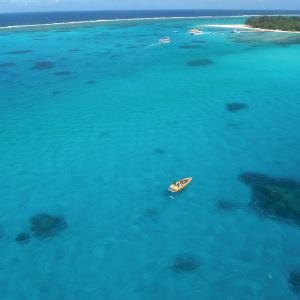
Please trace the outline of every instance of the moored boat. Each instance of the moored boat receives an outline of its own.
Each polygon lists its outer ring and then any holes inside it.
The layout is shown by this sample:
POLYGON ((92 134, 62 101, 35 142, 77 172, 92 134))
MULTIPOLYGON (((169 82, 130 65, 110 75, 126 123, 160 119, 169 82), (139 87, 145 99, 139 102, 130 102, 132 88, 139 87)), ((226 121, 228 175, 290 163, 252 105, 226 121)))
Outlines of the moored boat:
POLYGON ((204 32, 196 28, 193 29, 189 30, 189 34, 194 35, 202 35, 203 33, 204 32))
POLYGON ((180 180, 176 182, 175 182, 169 186, 168 190, 174 193, 178 192, 185 188, 192 180, 192 177, 187 177, 189 178, 185 178, 180 180))
POLYGON ((162 37, 164 38, 160 38, 159 41, 160 44, 167 44, 171 42, 171 39, 168 37, 162 37))

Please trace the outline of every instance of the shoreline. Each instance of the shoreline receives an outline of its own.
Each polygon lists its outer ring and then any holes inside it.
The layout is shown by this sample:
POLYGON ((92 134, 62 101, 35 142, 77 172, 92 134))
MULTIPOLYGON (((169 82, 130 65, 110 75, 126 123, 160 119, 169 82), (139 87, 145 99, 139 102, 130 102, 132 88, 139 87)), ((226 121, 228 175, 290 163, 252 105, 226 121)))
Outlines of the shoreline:
POLYGON ((203 25, 201 26, 208 27, 223 28, 239 30, 246 30, 250 32, 269 32, 284 33, 288 33, 299 34, 300 32, 300 31, 287 31, 271 29, 258 28, 252 27, 248 25, 242 24, 211 24, 207 25, 203 25))
POLYGON ((0 26, 0 32, 7 31, 20 30, 20 31, 28 29, 42 29, 50 27, 75 27, 78 25, 86 25, 106 23, 119 22, 126 21, 130 22, 139 21, 164 20, 170 20, 193 19, 207 19, 230 18, 241 18, 258 16, 260 15, 234 15, 232 16, 187 16, 179 17, 181 16, 169 17, 155 17, 135 18, 119 19, 121 18, 115 19, 108 19, 88 20, 80 21, 60 22, 50 23, 32 24, 16 25, 0 26))

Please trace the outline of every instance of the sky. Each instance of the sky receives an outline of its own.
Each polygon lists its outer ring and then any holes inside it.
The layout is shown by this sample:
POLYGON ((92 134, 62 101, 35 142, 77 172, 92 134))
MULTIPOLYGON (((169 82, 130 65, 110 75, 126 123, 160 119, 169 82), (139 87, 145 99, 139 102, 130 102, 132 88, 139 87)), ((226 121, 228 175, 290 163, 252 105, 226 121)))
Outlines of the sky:
POLYGON ((300 10, 300 0, 186 0, 182 1, 176 0, 0 0, 0 12, 40 11, 76 10, 99 10, 144 9, 195 9, 275 9, 291 9, 300 10))

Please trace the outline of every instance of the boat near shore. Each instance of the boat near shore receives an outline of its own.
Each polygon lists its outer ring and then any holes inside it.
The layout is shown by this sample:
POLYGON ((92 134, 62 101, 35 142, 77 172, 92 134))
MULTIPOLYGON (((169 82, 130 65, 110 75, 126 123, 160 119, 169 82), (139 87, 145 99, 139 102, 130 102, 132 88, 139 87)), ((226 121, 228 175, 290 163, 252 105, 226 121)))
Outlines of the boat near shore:
POLYGON ((192 35, 202 35, 203 33, 204 32, 196 28, 193 29, 189 30, 189 34, 192 35))
POLYGON ((167 44, 171 43, 171 39, 168 37, 162 37, 164 38, 160 38, 159 41, 160 44, 167 44))

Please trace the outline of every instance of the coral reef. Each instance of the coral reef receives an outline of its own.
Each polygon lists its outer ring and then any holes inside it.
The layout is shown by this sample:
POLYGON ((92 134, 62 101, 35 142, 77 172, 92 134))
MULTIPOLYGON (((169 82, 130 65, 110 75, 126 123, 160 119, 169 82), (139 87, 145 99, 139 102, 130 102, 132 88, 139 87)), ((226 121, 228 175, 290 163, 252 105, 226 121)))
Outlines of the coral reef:
POLYGON ((197 257, 193 255, 185 253, 181 254, 180 254, 175 257, 173 265, 171 267, 172 270, 176 272, 183 272, 190 273, 196 270, 200 265, 200 263, 197 257))
POLYGON ((15 239, 17 243, 18 242, 20 244, 25 244, 31 241, 29 240, 31 239, 29 234, 24 232, 22 232, 18 234, 15 239))
POLYGON ((0 68, 5 68, 12 67, 16 65, 15 63, 7 62, 6 63, 2 63, 0 64, 0 68))
POLYGON ((32 68, 32 69, 37 70, 42 70, 51 69, 55 67, 55 64, 53 62, 47 61, 38 61, 40 62, 36 62, 32 68))
POLYGON ((249 107, 248 105, 243 103, 233 102, 234 103, 230 103, 226 104, 226 108, 229 112, 233 112, 233 113, 243 110, 248 109, 249 107))
POLYGON ((46 213, 42 213, 32 217, 30 220, 31 226, 31 230, 36 237, 41 238, 47 238, 55 235, 67 227, 67 223, 63 217, 54 215, 50 215, 46 213))
POLYGON ((187 61, 187 66, 193 67, 206 66, 214 63, 212 62, 214 61, 207 59, 198 59, 196 60, 192 60, 188 62, 187 61))
POLYGON ((202 48, 200 46, 196 45, 183 45, 178 47, 181 49, 195 49, 202 48))
POLYGON ((165 151, 161 148, 155 148, 153 151, 154 153, 160 155, 165 154, 165 151))
POLYGON ((288 281, 293 291, 298 294, 300 293, 300 270, 294 270, 290 272, 288 281))
POLYGON ((86 84, 96 84, 98 82, 94 80, 90 80, 86 82, 88 83, 86 84))
POLYGON ((16 50, 7 52, 5 53, 10 55, 11 54, 17 55, 20 54, 27 54, 32 52, 32 50, 16 50))
POLYGON ((73 74, 72 73, 68 71, 59 71, 61 72, 56 72, 55 75, 60 76, 65 76, 73 74))
POLYGON ((230 211, 235 210, 241 207, 239 204, 233 201, 225 199, 219 199, 217 202, 217 207, 219 210, 226 211, 230 211))
POLYGON ((157 218, 159 213, 157 209, 153 208, 148 208, 147 210, 146 208, 145 214, 150 220, 155 221, 156 221, 157 218))
POLYGON ((52 92, 52 96, 54 96, 54 97, 62 94, 64 92, 59 90, 55 90, 52 92))
POLYGON ((266 216, 273 217, 280 220, 296 224, 296 225, 300 226, 300 183, 290 179, 282 178, 280 179, 256 173, 245 173, 240 175, 240 180, 250 186, 252 191, 252 196, 250 206, 253 208, 259 213, 266 216))

